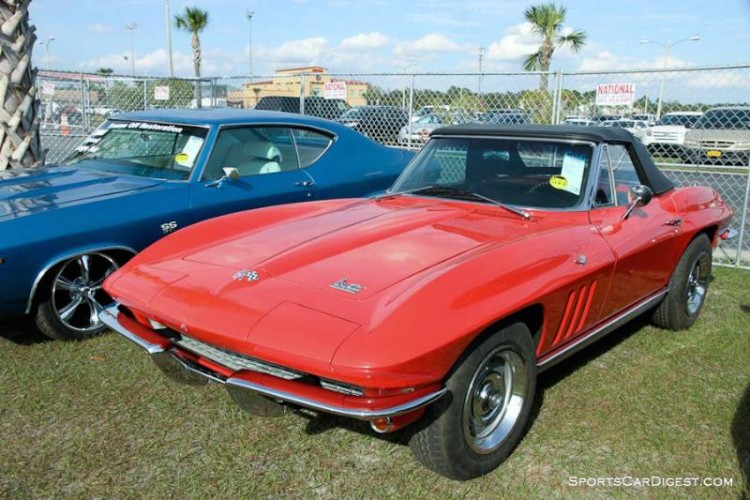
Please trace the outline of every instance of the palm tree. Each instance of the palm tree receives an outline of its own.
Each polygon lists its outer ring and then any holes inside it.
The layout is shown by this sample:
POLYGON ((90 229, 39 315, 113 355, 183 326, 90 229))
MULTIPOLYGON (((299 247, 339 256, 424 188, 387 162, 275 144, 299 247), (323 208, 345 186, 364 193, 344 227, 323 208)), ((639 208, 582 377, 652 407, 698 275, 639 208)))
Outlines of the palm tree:
MULTIPOLYGON (((186 7, 183 14, 176 15, 174 19, 176 28, 192 33, 192 46, 195 77, 200 79, 201 75, 201 53, 200 38, 199 34, 204 30, 209 20, 208 12, 201 10, 196 7, 186 7)), ((201 83, 196 81, 195 88, 195 95, 197 107, 201 107, 201 83)))
POLYGON ((32 48, 36 40, 35 27, 29 25, 29 0, 0 0, 0 87, 0 151, 0 170, 38 166, 44 161, 40 145, 38 113, 40 104, 37 98, 36 71, 31 65, 32 48))
POLYGON ((546 91, 548 86, 548 72, 555 49, 567 45, 571 47, 574 52, 578 52, 585 44, 587 36, 584 31, 577 30, 565 35, 561 33, 567 10, 564 6, 558 6, 554 2, 528 7, 524 13, 527 22, 531 23, 533 32, 542 38, 542 42, 537 52, 531 54, 524 59, 523 68, 527 71, 540 71, 545 73, 540 76, 540 90, 546 91))

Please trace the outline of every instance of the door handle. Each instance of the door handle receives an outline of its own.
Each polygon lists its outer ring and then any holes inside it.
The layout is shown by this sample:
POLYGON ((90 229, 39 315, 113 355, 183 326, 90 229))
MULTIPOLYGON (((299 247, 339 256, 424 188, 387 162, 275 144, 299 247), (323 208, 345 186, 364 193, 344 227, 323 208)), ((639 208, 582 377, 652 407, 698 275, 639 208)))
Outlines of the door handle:
POLYGON ((295 186, 300 187, 311 187, 315 185, 315 182, 311 180, 306 180, 304 181, 298 181, 294 183, 295 186))
POLYGON ((680 217, 677 217, 677 218, 667 221, 662 225, 676 227, 682 226, 681 225, 683 221, 680 217))

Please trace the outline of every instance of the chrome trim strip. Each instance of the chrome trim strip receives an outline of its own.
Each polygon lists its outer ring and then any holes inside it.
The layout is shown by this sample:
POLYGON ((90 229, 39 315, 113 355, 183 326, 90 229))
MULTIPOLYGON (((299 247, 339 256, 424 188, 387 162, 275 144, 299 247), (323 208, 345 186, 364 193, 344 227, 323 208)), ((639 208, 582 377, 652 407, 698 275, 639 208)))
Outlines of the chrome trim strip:
POLYGON ((237 378, 228 378, 225 384, 256 392, 264 396, 305 407, 314 410, 341 416, 365 420, 369 420, 400 415, 419 409, 436 401, 448 391, 445 387, 440 390, 415 399, 407 403, 380 410, 350 409, 331 405, 315 401, 283 391, 269 388, 237 378))
POLYGON ((552 366, 562 361, 592 343, 599 338, 609 333, 618 328, 655 305, 668 293, 667 288, 643 300, 624 312, 608 321, 599 327, 580 337, 573 343, 556 352, 537 364, 540 373, 552 366))
POLYGON ((144 349, 150 354, 156 354, 166 351, 163 347, 146 341, 130 331, 126 328, 118 321, 117 316, 119 313, 117 303, 102 310, 99 315, 102 322, 110 328, 123 336, 132 342, 144 349))
POLYGON ((193 365, 190 364, 176 355, 172 350, 164 351, 166 355, 168 355, 181 365, 186 371, 202 376, 210 380, 221 384, 225 384, 225 379, 219 375, 211 372, 205 368, 201 369, 202 367, 197 368, 193 365))
POLYGON ((59 257, 55 257, 56 260, 48 263, 37 275, 33 283, 26 307, 25 314, 30 314, 37 288, 41 281, 50 269, 66 260, 84 255, 88 253, 95 252, 105 253, 114 250, 125 251, 131 254, 131 256, 135 256, 138 253, 133 248, 125 246, 110 246, 108 247, 94 247, 83 251, 79 251, 59 257))

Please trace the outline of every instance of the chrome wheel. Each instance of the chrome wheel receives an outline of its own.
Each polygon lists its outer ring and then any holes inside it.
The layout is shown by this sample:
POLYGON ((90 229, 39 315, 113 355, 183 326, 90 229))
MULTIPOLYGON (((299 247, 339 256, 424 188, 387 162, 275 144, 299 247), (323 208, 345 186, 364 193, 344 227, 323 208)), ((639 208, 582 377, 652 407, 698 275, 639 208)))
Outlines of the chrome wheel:
POLYGON ((697 313, 705 299, 708 284, 709 274, 709 268, 708 257, 704 254, 695 262, 688 277, 686 292, 686 309, 689 315, 693 315, 697 313))
POLYGON ((468 445, 477 453, 482 454, 492 453, 505 441, 515 426, 523 409, 528 390, 527 366, 520 355, 505 346, 491 351, 481 362, 470 383, 463 406, 463 433, 468 445))
POLYGON ((119 267, 116 261, 104 253, 91 253, 74 258, 65 262, 53 278, 51 292, 51 305, 57 320, 66 328, 80 334, 91 334, 104 327, 99 315, 103 308, 111 304, 112 300, 102 288, 103 281, 119 267))

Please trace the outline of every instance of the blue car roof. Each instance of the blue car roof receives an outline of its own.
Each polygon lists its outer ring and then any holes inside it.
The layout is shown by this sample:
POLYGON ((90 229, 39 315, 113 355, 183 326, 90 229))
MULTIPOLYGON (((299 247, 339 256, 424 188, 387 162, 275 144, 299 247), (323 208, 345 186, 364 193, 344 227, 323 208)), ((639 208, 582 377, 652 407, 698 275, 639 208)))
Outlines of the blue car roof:
POLYGON ((324 126, 328 128, 339 126, 335 122, 307 115, 269 111, 261 111, 231 108, 202 108, 200 109, 164 109, 119 113, 112 116, 112 120, 129 120, 163 122, 171 123, 172 122, 187 125, 214 125, 237 124, 252 122, 276 122, 293 123, 324 126))

